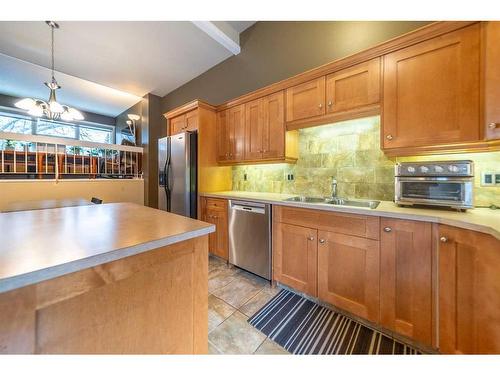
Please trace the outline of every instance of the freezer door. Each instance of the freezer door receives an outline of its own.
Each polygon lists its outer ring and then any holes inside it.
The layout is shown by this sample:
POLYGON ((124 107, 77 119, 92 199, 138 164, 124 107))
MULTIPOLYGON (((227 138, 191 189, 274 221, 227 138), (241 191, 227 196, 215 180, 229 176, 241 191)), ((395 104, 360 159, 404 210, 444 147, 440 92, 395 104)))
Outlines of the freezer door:
POLYGON ((158 140, 158 162, 159 160, 158 169, 159 167, 158 174, 159 178, 158 185, 159 183, 158 196, 158 208, 162 210, 169 211, 170 195, 169 187, 167 182, 168 178, 167 178, 169 170, 169 154, 168 150, 169 142, 169 137, 165 137, 158 140))
POLYGON ((170 150, 171 168, 169 174, 171 178, 171 183, 170 187, 171 195, 171 212, 189 217, 196 217, 196 134, 192 133, 181 133, 170 137, 170 150))

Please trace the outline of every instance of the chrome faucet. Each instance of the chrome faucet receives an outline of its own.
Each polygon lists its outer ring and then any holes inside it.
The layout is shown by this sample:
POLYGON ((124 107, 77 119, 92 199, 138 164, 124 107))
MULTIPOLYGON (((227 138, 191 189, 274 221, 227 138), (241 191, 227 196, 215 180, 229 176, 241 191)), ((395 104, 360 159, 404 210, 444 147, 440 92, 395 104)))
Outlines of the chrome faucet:
POLYGON ((334 178, 332 178, 332 183, 331 185, 332 191, 331 195, 332 199, 337 199, 337 180, 334 178))

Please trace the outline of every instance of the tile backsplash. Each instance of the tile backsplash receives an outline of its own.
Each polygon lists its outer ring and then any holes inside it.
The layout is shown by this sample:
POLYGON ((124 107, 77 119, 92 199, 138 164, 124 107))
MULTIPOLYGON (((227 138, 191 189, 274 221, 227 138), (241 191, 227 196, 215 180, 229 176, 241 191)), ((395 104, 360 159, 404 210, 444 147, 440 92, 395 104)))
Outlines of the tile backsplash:
POLYGON ((232 171, 232 190, 284 193, 313 196, 330 196, 332 177, 338 181, 338 195, 343 197, 384 200, 394 200, 394 164, 399 161, 436 160, 450 160, 469 159, 475 161, 475 206, 500 205, 500 187, 480 187, 480 171, 500 171, 500 152, 424 156, 388 158, 380 149, 380 117, 377 116, 299 130, 299 158, 296 164, 278 164, 235 166, 232 171), (293 175, 293 180, 287 179, 288 175, 293 175))

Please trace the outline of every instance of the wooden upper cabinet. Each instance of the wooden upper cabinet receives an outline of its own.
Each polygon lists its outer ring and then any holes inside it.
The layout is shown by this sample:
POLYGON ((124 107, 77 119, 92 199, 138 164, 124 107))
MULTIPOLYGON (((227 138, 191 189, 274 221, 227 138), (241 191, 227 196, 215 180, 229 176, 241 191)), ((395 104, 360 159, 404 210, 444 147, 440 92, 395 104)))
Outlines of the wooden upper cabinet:
POLYGON ((372 104, 377 104, 380 100, 380 58, 376 58, 371 60, 331 74, 326 77, 326 112, 331 113, 340 112, 372 104))
POLYGON ((225 162, 229 159, 229 153, 230 145, 229 138, 228 115, 228 110, 217 112, 216 124, 217 144, 217 161, 225 162))
POLYGON ((444 225, 439 226, 439 348, 442 353, 485 354, 500 354, 500 240, 486 234, 444 225))
POLYGON ((281 283, 312 296, 317 296, 317 230, 310 228, 275 222, 273 226, 273 279, 281 283))
POLYGON ((321 77, 286 89, 286 121, 289 122, 316 116, 320 116, 325 114, 325 77, 321 77))
POLYGON ((479 117, 480 111, 479 105, 480 28, 478 23, 465 28, 419 43, 384 56, 382 137, 384 149, 419 146, 428 146, 461 142, 477 141, 480 137, 479 117))
MULTIPOLYGON (((285 143, 284 98, 284 92, 282 91, 267 96, 262 99, 263 113, 263 138, 262 142, 263 150, 263 158, 268 159, 281 158, 285 157, 285 147, 287 146, 285 143)), ((287 150, 289 154, 291 150, 287 150)))
POLYGON ((245 149, 245 160, 262 159, 263 149, 264 116, 263 111, 263 100, 259 98, 251 102, 245 104, 245 126, 246 130, 245 149))
POLYGON ((184 114, 170 119, 170 135, 174 135, 183 132, 186 126, 186 115, 184 114))
POLYGON ((194 110, 187 113, 186 114, 186 122, 184 131, 194 131, 198 130, 198 110, 194 110))
POLYGON ((489 140, 500 139, 500 47, 500 22, 489 21, 482 24, 482 55, 483 61, 482 65, 483 69, 482 79, 483 85, 483 118, 482 120, 485 131, 484 132, 485 138, 489 140))
POLYGON ((320 299, 365 319, 375 322, 379 321, 379 262, 380 258, 379 241, 358 237, 324 231, 318 231, 318 295, 320 299))
POLYGON ((381 218, 381 249, 380 272, 380 323, 387 328, 398 333, 431 346, 435 343, 432 327, 433 327, 432 300, 433 293, 432 286, 432 224, 426 222, 381 218))
POLYGON ((245 143, 245 105, 243 104, 228 109, 227 117, 227 127, 229 138, 229 156, 228 160, 237 162, 244 159, 245 143))

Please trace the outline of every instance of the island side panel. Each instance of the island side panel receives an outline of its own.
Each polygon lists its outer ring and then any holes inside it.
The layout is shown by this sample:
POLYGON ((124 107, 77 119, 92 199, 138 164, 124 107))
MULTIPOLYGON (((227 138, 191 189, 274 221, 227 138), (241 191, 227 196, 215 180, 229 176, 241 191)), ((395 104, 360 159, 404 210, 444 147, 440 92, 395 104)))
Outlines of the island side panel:
POLYGON ((190 354, 207 353, 207 304, 208 242, 207 235, 60 277, 11 292, 0 294, 0 315, 23 316, 26 323, 20 326, 19 319, 12 319, 8 327, 0 324, 0 353, 101 353, 112 354, 127 353, 190 354), (31 304, 19 302, 17 298, 30 296, 29 290, 33 290, 31 304), (31 335, 26 333, 30 315, 33 322, 31 335), (18 306, 13 313, 5 306, 18 306), (19 337, 23 337, 23 346, 19 342, 19 337))

